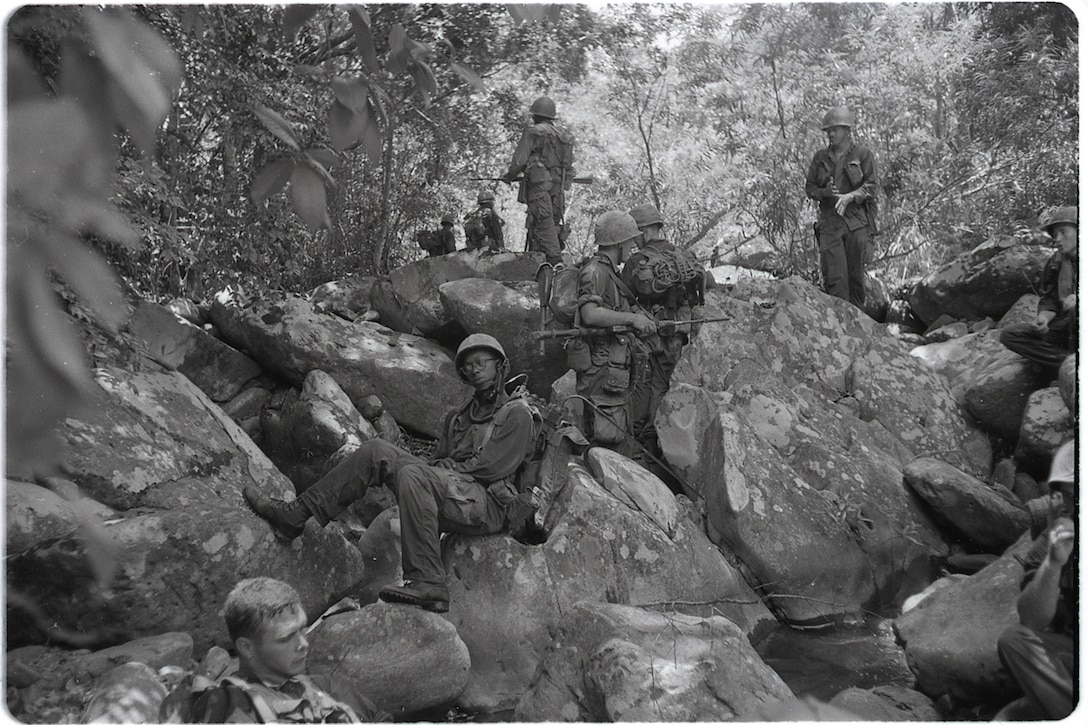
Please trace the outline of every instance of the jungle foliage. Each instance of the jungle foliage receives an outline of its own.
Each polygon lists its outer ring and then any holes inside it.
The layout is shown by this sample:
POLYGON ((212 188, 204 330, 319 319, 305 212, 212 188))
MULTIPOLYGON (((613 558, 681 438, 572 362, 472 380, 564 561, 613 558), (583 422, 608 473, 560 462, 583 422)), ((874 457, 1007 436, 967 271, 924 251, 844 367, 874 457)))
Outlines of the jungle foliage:
MULTIPOLYGON (((8 20, 8 405, 26 406, 30 429, 61 414, 67 399, 87 381, 77 342, 57 319, 46 272, 53 272, 103 325, 118 325, 124 306, 102 254, 132 293, 159 300, 181 295, 203 299, 226 284, 300 292, 350 273, 380 274, 422 255, 413 236, 445 213, 464 214, 473 207, 479 178, 502 175, 534 97, 550 94, 577 140, 575 173, 594 175, 598 183, 572 192, 567 219, 574 253, 590 249, 595 215, 650 200, 661 207, 672 238, 706 256, 715 247, 742 255, 759 250, 776 271, 814 276, 810 204, 803 195, 803 175, 813 152, 825 143, 817 125, 826 108, 845 103, 857 114, 856 138, 874 148, 881 177, 881 228, 873 271, 894 284, 926 272, 956 253, 997 235, 1032 238, 1040 209, 1077 201, 1079 28, 1073 11, 1059 3, 528 5, 387 3, 354 6, 150 5, 99 10, 74 6, 24 6, 8 20)), ((524 212, 512 187, 491 183, 514 250, 522 249, 524 212)))

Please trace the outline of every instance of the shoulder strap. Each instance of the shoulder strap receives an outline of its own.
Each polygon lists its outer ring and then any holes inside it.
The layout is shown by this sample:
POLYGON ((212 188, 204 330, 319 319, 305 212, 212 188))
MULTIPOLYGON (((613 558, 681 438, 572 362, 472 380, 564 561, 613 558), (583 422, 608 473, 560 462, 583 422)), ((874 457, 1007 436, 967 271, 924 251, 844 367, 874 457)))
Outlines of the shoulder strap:
POLYGON ((265 699, 253 684, 235 676, 228 676, 223 678, 223 681, 229 683, 245 693, 253 705, 259 722, 264 723, 271 723, 277 721, 277 716, 265 699))

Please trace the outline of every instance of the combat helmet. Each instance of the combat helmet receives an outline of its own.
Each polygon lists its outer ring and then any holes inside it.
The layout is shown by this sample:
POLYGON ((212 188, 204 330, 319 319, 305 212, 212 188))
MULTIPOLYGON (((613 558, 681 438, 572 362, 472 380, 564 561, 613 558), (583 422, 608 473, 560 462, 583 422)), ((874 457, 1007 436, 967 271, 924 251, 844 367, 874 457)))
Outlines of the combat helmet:
POLYGON ((664 221, 656 207, 650 203, 644 203, 632 208, 628 213, 633 218, 640 229, 654 225, 664 225, 664 221))
POLYGON ((825 114, 821 123, 821 130, 825 131, 830 128, 836 126, 846 126, 852 128, 855 124, 853 115, 850 110, 845 107, 840 106, 831 109, 825 114))
POLYGON ((600 215, 595 222, 594 235, 595 243, 600 247, 605 247, 619 245, 640 237, 642 233, 634 219, 630 214, 620 210, 609 210, 600 215))
POLYGON ((534 101, 530 107, 530 113, 536 116, 552 119, 557 117, 556 106, 553 100, 546 96, 541 96, 534 101))
POLYGON ((465 356, 473 350, 480 349, 487 349, 497 354, 500 359, 500 364, 506 361, 507 357, 503 348, 496 338, 490 335, 482 333, 474 333, 465 338, 459 346, 455 356, 455 364, 459 373, 465 356))
POLYGON ((1075 482, 1075 444, 1073 440, 1069 440, 1060 447, 1054 455, 1048 479, 1048 486, 1052 489, 1056 488, 1055 484, 1075 482))
POLYGON ((493 192, 485 189, 478 192, 477 199, 477 203, 493 202, 495 197, 493 192))
POLYGON ((440 222, 442 224, 447 224, 451 225, 451 226, 455 224, 454 219, 452 214, 446 214, 441 217, 440 222))
POLYGON ((1066 223, 1074 225, 1078 225, 1078 210, 1076 206, 1066 206, 1050 210, 1042 215, 1040 222, 1040 226, 1049 233, 1054 225, 1061 223, 1066 223))

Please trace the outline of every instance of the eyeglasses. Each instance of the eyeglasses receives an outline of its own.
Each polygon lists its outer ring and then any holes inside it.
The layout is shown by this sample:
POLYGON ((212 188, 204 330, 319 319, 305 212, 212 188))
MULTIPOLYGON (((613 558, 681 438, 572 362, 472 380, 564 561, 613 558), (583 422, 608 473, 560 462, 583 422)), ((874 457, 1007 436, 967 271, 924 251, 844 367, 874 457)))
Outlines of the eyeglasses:
POLYGON ((461 368, 462 372, 470 373, 485 369, 486 365, 497 362, 497 359, 492 357, 487 357, 485 358, 480 358, 472 361, 468 360, 462 363, 461 368))

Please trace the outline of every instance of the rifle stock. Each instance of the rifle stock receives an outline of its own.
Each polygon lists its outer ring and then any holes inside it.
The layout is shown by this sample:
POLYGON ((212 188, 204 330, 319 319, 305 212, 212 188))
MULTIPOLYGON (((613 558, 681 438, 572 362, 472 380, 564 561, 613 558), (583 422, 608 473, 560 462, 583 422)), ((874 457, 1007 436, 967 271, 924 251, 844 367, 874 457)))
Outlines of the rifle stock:
MULTIPOLYGON (((533 331, 530 335, 534 341, 541 341, 551 339, 566 339, 597 336, 609 334, 620 334, 633 331, 633 327, 629 325, 617 325, 606 327, 590 327, 542 331, 533 331)), ((673 327, 684 325, 719 322, 732 320, 733 316, 720 316, 695 319, 691 320, 673 320, 658 322, 658 329, 673 327)))

